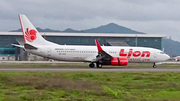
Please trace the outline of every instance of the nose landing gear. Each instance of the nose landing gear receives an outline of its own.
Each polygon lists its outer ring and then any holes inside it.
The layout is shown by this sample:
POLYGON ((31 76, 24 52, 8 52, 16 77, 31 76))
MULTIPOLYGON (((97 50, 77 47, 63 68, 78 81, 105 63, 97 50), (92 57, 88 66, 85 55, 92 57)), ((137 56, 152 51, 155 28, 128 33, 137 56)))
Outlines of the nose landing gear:
POLYGON ((156 68, 156 64, 154 62, 153 67, 154 68, 156 68))

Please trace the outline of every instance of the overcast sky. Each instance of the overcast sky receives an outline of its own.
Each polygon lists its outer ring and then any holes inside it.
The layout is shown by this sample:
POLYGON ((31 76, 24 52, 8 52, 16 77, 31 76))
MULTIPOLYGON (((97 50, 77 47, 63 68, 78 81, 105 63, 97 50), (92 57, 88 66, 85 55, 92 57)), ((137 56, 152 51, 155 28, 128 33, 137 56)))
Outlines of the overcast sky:
POLYGON ((180 41, 180 0, 0 0, 0 31, 8 31, 13 30, 21 28, 20 27, 18 16, 18 14, 25 14, 36 27, 45 28, 49 28, 59 30, 64 30, 67 28, 71 28, 79 30, 88 29, 100 26, 101 25, 105 25, 112 22, 132 29, 137 31, 144 32, 148 34, 158 34, 167 35, 167 37, 171 36, 172 39, 180 41))

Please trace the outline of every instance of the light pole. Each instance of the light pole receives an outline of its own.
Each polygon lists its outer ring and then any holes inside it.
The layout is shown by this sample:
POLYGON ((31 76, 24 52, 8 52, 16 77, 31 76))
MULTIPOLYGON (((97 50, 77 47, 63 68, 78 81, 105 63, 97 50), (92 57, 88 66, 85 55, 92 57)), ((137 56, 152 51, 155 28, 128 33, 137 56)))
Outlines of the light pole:
POLYGON ((137 46, 137 33, 136 35, 136 48, 137 46))

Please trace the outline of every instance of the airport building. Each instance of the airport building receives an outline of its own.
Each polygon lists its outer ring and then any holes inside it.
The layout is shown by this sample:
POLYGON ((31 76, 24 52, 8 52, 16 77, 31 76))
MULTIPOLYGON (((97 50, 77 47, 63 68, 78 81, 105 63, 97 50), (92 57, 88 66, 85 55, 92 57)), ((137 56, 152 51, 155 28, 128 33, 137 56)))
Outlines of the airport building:
MULTIPOLYGON (((46 39, 52 42, 54 42, 63 45, 95 45, 95 39, 99 39, 98 40, 101 45, 110 46, 135 46, 146 47, 150 47, 158 49, 162 49, 162 38, 167 37, 163 35, 147 34, 113 34, 107 33, 109 34, 93 33, 57 33, 41 32, 41 35, 46 39)), ((24 40, 22 34, 22 32, 0 32, 0 60, 19 60, 17 61, 24 60, 28 60, 28 53, 24 52, 24 50, 18 48, 11 45, 12 44, 18 44, 22 45, 24 44, 24 40)))

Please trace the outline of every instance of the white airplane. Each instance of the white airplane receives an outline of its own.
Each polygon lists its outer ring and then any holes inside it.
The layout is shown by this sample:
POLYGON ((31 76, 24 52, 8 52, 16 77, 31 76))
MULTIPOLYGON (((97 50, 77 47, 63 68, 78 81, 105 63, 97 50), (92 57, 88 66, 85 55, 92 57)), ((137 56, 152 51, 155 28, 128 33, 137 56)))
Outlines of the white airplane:
POLYGON ((180 61, 180 56, 178 56, 174 57, 174 58, 176 62, 180 61))
POLYGON ((147 62, 154 63, 153 67, 155 68, 156 66, 155 62, 156 63, 164 61, 170 58, 169 56, 160 50, 152 48, 140 47, 131 47, 111 46, 103 46, 101 47, 98 41, 99 40, 95 40, 96 46, 90 46, 70 45, 61 45, 45 40, 32 24, 29 20, 25 15, 19 15, 19 18, 25 43, 24 46, 12 44, 12 45, 23 48, 26 51, 30 53, 49 58, 62 61, 86 62, 90 62, 89 67, 94 69, 95 65, 94 65, 95 63, 97 68, 102 68, 103 65, 123 66, 128 65, 129 62, 147 62))

